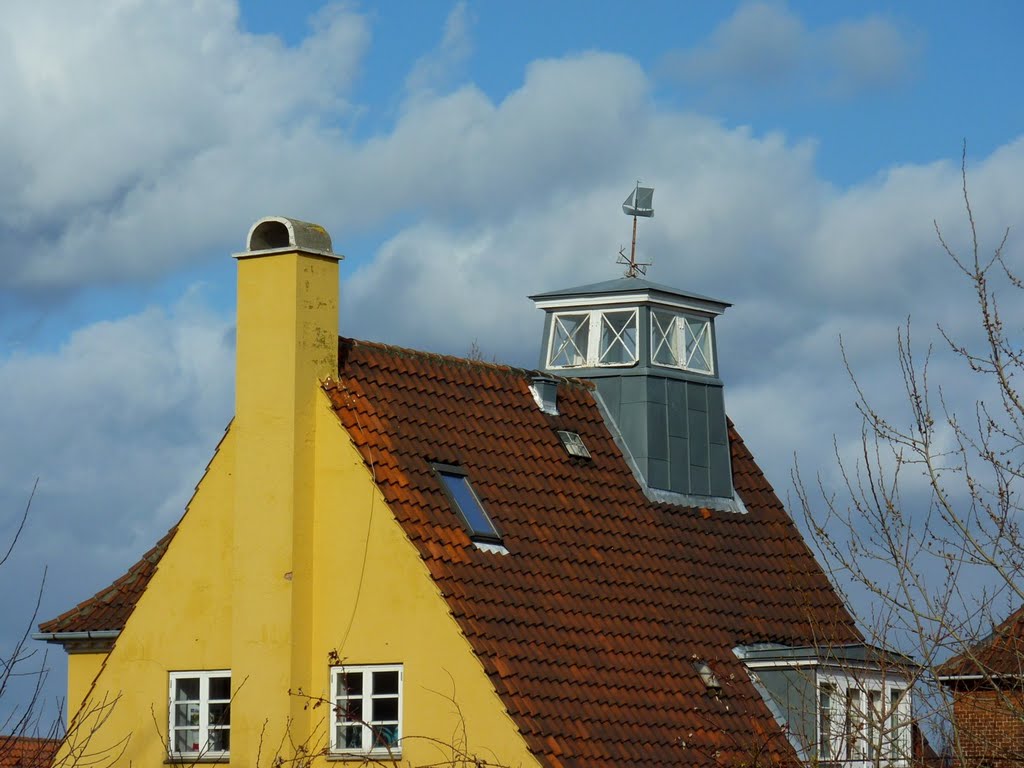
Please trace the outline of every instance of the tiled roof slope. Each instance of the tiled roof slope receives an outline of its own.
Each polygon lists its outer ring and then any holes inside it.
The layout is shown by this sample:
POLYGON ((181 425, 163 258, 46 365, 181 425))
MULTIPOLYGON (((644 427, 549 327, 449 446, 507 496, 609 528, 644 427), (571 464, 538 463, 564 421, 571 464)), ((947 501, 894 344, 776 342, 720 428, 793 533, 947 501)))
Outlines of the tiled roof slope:
POLYGON ((0 768, 48 768, 52 765, 55 754, 61 743, 58 739, 0 735, 0 768))
POLYGON ((1011 677, 1019 679, 1024 678, 1024 605, 1014 612, 995 628, 989 636, 977 644, 945 662, 938 670, 939 677, 980 676, 988 678, 1011 677))
POLYGON ((544 415, 531 397, 527 372, 361 342, 342 342, 339 380, 326 386, 338 414, 373 473, 389 505, 413 541, 531 750, 548 766, 713 765, 749 763, 755 753, 782 761, 792 758, 791 749, 730 649, 763 640, 803 645, 818 641, 851 642, 861 640, 851 619, 735 430, 730 426, 734 483, 750 513, 737 514, 652 503, 644 496, 607 429, 588 385, 570 380, 559 384, 559 416, 544 415), (431 469, 431 461, 463 466, 502 536, 507 555, 483 551, 469 542, 431 469), (554 429, 578 431, 593 456, 591 461, 569 458, 554 429), (689 661, 707 659, 723 684, 720 698, 709 693, 689 661))
POLYGON ((122 629, 156 569, 159 562, 178 529, 174 527, 165 536, 122 576, 110 586, 57 617, 38 626, 42 633, 105 631, 122 629))

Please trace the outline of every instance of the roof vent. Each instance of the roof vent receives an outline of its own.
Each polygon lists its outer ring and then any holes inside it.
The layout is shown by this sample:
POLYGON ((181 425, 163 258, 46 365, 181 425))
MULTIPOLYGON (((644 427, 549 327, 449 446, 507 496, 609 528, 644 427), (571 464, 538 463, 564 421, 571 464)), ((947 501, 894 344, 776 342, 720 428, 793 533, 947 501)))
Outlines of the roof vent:
POLYGON ((530 390, 539 408, 545 413, 552 415, 558 415, 559 413, 557 406, 557 397, 558 379, 540 374, 535 374, 532 378, 532 382, 530 386, 530 390))
POLYGON ((295 250, 333 256, 331 237, 321 225, 284 217, 273 216, 260 219, 251 227, 247 240, 248 252, 295 250))

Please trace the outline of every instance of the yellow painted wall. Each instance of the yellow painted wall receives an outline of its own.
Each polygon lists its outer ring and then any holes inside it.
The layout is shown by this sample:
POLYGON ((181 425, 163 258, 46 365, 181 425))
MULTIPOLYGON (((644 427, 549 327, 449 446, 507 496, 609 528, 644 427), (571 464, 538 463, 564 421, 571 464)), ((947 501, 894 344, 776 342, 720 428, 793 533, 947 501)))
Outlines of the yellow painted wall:
POLYGON ((73 719, 107 656, 106 651, 96 653, 71 653, 68 657, 68 690, 67 699, 69 720, 73 719))

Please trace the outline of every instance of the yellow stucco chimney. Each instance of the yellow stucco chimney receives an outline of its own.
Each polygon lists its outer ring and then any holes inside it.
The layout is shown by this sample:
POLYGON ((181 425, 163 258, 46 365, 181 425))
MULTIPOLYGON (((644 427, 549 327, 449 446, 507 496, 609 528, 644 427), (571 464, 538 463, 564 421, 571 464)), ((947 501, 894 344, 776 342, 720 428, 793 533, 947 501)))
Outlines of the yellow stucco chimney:
MULTIPOLYGON (((246 251, 235 255, 238 260, 238 286, 235 417, 232 426, 236 444, 231 643, 234 696, 232 704, 232 764, 255 765, 256 754, 241 754, 260 743, 263 724, 287 724, 294 708, 287 694, 307 679, 310 661, 308 630, 312 554, 315 412, 321 379, 337 375, 338 345, 339 256, 333 253, 330 235, 320 226, 282 217, 268 217, 257 221, 249 231, 246 251)), ((261 740, 275 743, 283 737, 278 725, 261 740)))

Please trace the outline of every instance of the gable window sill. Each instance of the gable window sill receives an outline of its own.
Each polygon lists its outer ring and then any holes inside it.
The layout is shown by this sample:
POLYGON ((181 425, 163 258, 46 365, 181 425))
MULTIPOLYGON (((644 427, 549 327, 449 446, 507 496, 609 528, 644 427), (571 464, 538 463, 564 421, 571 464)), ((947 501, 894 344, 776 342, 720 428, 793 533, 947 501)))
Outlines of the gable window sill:
POLYGON ((230 760, 230 755, 210 756, 189 756, 183 755, 181 756, 167 757, 164 761, 164 765, 180 765, 209 764, 228 764, 230 760))
POLYGON ((378 764, 388 762, 394 763, 402 759, 402 755, 401 750, 394 750, 390 752, 329 752, 325 755, 327 762, 349 762, 372 763, 378 764))

